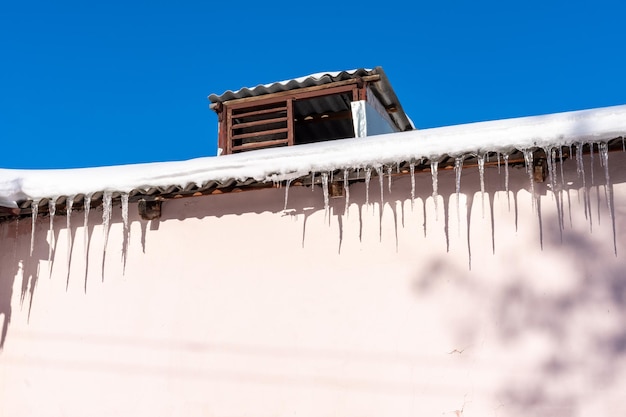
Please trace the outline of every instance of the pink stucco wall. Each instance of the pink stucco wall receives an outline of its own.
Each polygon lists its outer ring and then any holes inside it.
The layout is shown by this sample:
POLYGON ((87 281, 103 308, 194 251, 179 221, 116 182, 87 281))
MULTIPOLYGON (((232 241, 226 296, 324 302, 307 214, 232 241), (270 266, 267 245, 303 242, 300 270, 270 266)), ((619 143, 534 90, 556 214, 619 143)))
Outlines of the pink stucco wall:
MULTIPOLYGON (((487 168, 485 196, 482 200, 477 169, 464 168, 458 214, 453 171, 439 172, 439 199, 436 214, 429 173, 416 175, 416 204, 411 205, 409 176, 394 177, 390 193, 385 177, 382 215, 378 181, 372 181, 366 206, 364 183, 351 186, 349 212, 344 216, 344 199, 333 199, 326 217, 321 188, 290 188, 288 210, 284 211, 284 188, 175 200, 164 203, 161 221, 143 222, 132 204, 130 239, 125 252, 120 208, 116 206, 104 262, 101 210, 91 211, 88 265, 84 256, 83 212, 74 213, 70 230, 73 240, 68 267, 66 218, 55 218, 52 265, 49 261, 48 217, 37 220, 34 254, 30 256, 30 221, 0 225, 0 324, 10 319, 0 355, 0 416, 345 416, 527 416, 618 415, 625 411, 626 367, 626 287, 624 253, 626 249, 626 156, 619 152, 610 156, 610 174, 613 182, 617 251, 614 256, 612 223, 606 200, 603 171, 597 158, 587 217, 574 162, 565 163, 566 181, 572 183, 564 197, 564 229, 560 233, 556 201, 546 183, 535 185, 541 203, 533 210, 524 169, 511 169, 510 194, 504 190, 504 169, 487 168)), ((587 184, 591 180, 587 158, 587 184)))

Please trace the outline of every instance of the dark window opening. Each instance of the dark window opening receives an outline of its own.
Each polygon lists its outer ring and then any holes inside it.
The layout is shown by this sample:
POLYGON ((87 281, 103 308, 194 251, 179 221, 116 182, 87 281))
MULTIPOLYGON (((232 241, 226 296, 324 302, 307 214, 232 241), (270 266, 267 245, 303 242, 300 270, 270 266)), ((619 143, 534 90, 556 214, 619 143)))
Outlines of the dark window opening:
POLYGON ((354 137, 354 132, 351 109, 351 93, 344 93, 299 100, 293 102, 295 135, 294 144, 303 144, 345 138, 354 137))

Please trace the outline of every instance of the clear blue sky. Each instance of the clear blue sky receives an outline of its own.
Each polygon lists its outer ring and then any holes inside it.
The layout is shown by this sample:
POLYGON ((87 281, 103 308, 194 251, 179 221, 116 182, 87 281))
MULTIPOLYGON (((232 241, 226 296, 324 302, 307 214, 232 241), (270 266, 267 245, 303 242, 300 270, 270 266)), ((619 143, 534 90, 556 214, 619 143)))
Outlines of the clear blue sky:
POLYGON ((324 71, 383 66, 408 115, 421 128, 607 106, 626 103, 626 1, 462 1, 405 2, 333 1, 329 2, 259 1, 137 1, 77 2, 35 0, 4 2, 0 10, 0 168, 63 168, 188 159, 216 154, 217 116, 208 107, 207 95, 324 71))

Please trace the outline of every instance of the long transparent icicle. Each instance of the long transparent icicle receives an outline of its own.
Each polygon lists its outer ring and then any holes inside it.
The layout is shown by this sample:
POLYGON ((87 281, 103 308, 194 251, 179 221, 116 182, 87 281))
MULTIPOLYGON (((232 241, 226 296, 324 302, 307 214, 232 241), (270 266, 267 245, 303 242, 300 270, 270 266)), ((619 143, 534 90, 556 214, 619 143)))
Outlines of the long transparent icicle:
POLYGON ((432 196, 434 204, 435 212, 435 219, 438 220, 438 161, 431 161, 430 168, 431 168, 432 186, 432 196))
POLYGON ((376 171, 379 179, 380 193, 380 213, 382 213, 384 201, 384 195, 383 197, 384 187, 384 178, 383 171, 382 167, 376 167, 376 171))
POLYGON ((68 277, 69 275, 70 266, 71 258, 72 241, 71 222, 71 218, 73 205, 75 196, 73 195, 66 198, 66 218, 67 240, 67 265, 68 277))
POLYGON ((557 218, 559 226, 560 238, 562 242, 563 222, 561 204, 558 193, 556 185, 556 175, 555 171, 556 157, 556 151, 551 147, 543 149, 546 155, 546 159, 548 168, 548 174, 549 182, 553 197, 555 201, 557 212, 557 218))
POLYGON ((287 210, 288 201, 289 191, 290 185, 292 181, 291 179, 290 179, 286 181, 285 191, 284 206, 283 210, 287 210))
POLYGON ((460 234, 460 196, 461 176, 463 164, 463 156, 455 158, 454 171, 455 169, 455 184, 456 198, 457 220, 457 225, 459 236, 460 234))
POLYGON ((124 234, 124 238, 128 244, 130 236, 129 213, 129 193, 123 193, 120 198, 121 198, 122 219, 123 223, 124 234))
POLYGON ((589 145, 590 159, 590 173, 591 183, 590 187, 593 188, 595 184, 594 173, 594 143, 590 141, 589 145))
POLYGON ((576 146, 576 154, 577 170, 578 176, 582 179, 583 195, 583 201, 585 218, 589 220, 590 226, 590 231, 592 231, 593 225, 590 206, 590 199, 586 183, 586 177, 584 168, 583 151, 583 143, 577 143, 576 146))
POLYGON ((607 204, 612 225, 614 251, 615 254, 617 257, 616 225, 615 218, 615 212, 613 198, 613 192, 612 185, 610 179, 608 159, 608 143, 602 141, 599 145, 599 152, 602 164, 604 168, 606 193, 607 204))
POLYGON ((410 164, 410 168, 411 186, 411 207, 412 211, 414 209, 415 195, 415 162, 411 160, 410 164))
POLYGON ((349 210, 350 199, 349 190, 349 172, 346 168, 343 172, 343 182, 345 197, 345 205, 344 214, 348 216, 349 210))
POLYGON ((105 191, 103 194, 103 217, 102 215, 103 222, 104 244, 104 253, 106 253, 106 249, 108 241, 109 229, 111 217, 112 207, 112 193, 109 191, 105 191))
POLYGON ((84 198, 83 208, 84 210, 84 223, 83 227, 84 231, 84 251, 85 265, 87 265, 88 257, 88 242, 89 238, 88 225, 89 214, 90 210, 92 194, 87 194, 84 198))
POLYGON ((372 168, 368 167, 365 170, 365 184, 366 188, 365 205, 368 206, 369 204, 369 187, 371 179, 371 169, 372 168))
POLYGON ((529 177, 530 186, 531 202, 533 212, 536 208, 536 202, 534 178, 534 170, 533 151, 526 149, 524 149, 523 152, 527 173, 529 177))
POLYGON ((328 173, 324 172, 321 175, 324 201, 325 217, 326 218, 324 219, 329 218, 329 187, 328 183, 329 177, 328 173))
POLYGON ((53 244, 54 238, 54 222, 56 207, 57 198, 52 198, 54 199, 50 199, 48 203, 50 220, 50 227, 49 232, 50 236, 49 249, 48 257, 49 269, 49 275, 51 275, 52 265, 52 255, 54 243, 53 244))
POLYGON ((387 168, 388 184, 388 190, 390 194, 392 190, 392 172, 393 168, 392 166, 388 166, 387 168))
POLYGON ((36 200, 31 203, 32 216, 31 214, 32 220, 31 233, 30 252, 30 256, 32 256, 34 248, 35 232, 39 206, 39 200, 36 200))
POLYGON ((121 198, 122 219, 123 223, 124 233, 128 238, 129 228, 129 194, 127 193, 122 193, 120 198, 121 198))
MULTIPOLYGON (((571 209, 571 205, 570 192, 568 187, 566 190, 566 185, 563 166, 564 164, 563 148, 562 145, 559 149, 560 170, 561 176, 561 191, 560 189, 561 199, 562 216, 564 219, 564 203, 563 196, 566 192, 567 196, 568 204, 569 224, 571 229, 573 226, 571 209)), ((571 144, 569 148, 570 152, 567 158, 571 158, 571 149, 572 151, 571 144)))
POLYGON ((507 197, 508 210, 510 213, 510 205, 509 184, 509 154, 504 154, 503 157, 505 164, 505 190, 507 197))
POLYGON ((561 182, 561 190, 564 190, 565 188, 564 168, 563 167, 564 160, 563 153, 563 149, 561 145, 558 150, 560 169, 560 175, 561 179, 560 184, 561 182))
POLYGON ((478 155, 477 158, 479 173, 480 184, 481 196, 482 218, 484 218, 485 212, 485 182, 484 178, 485 166, 485 155, 478 155))
POLYGON ((123 274, 125 274, 125 270, 128 251, 128 247, 130 239, 129 214, 129 193, 122 193, 120 197, 122 213, 121 213, 123 225, 122 255, 123 269, 123 274))

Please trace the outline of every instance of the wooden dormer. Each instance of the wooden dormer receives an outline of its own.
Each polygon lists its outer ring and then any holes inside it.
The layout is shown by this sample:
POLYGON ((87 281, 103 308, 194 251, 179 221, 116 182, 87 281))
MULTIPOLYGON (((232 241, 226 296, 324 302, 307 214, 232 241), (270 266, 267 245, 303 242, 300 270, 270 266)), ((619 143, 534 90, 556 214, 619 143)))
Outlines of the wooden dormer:
POLYGON ((412 125, 404 113, 382 69, 379 67, 373 70, 359 70, 319 74, 301 78, 233 92, 229 91, 220 96, 210 95, 211 107, 217 113, 219 126, 218 145, 223 155, 264 148, 294 145, 367 135, 363 127, 369 113, 371 118, 379 118, 378 124, 385 125, 383 131, 370 133, 387 133, 412 129, 412 125))

